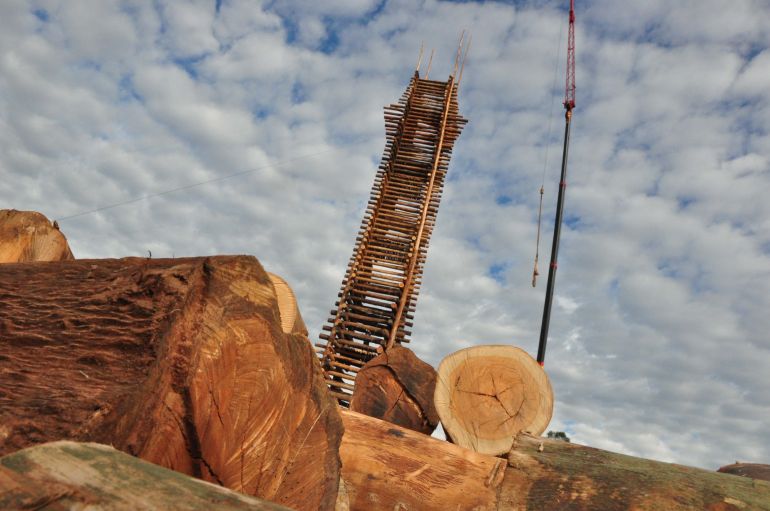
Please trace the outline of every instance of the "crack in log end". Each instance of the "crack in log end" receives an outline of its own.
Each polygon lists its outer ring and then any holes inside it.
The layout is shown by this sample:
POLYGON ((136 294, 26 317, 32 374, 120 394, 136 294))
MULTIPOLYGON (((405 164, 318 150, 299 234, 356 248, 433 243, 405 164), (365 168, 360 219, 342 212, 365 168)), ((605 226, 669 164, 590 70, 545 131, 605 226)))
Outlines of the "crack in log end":
POLYGON ((196 425, 194 420, 193 405, 189 388, 184 388, 182 396, 185 413, 182 422, 185 431, 186 445, 189 454, 192 460, 199 463, 192 463, 193 475, 202 479, 203 474, 201 468, 201 463, 204 465, 209 473, 220 486, 225 486, 209 464, 205 459, 202 453, 200 438, 198 434, 196 425))
POLYGON ((403 438, 405 435, 403 431, 393 428, 391 428, 387 430, 388 434, 399 438, 403 438))

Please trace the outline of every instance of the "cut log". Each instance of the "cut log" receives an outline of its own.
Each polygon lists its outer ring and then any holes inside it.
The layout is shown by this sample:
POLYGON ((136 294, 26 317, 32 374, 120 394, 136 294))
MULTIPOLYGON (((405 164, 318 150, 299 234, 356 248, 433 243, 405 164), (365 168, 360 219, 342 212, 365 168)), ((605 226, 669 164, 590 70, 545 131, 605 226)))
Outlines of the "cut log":
POLYGON ((65 237, 58 229, 58 224, 53 224, 43 215, 34 211, 0 210, 0 263, 28 262, 37 261, 57 261, 74 259, 65 237))
POLYGON ((539 436, 545 430, 552 416, 553 396, 549 379, 544 371, 531 356, 521 349, 511 346, 496 346, 486 345, 464 349, 449 355, 440 363, 435 394, 435 405, 445 431, 452 441, 464 447, 483 453, 495 455, 502 454, 510 450, 514 437, 523 430, 539 436))
POLYGON ((726 511, 770 510, 770 483, 689 467, 618 454, 559 440, 551 440, 520 434, 508 456, 509 466, 501 487, 499 509, 524 509, 582 511, 596 510, 611 511, 639 510, 726 511))
POLYGON ((736 462, 736 463, 718 468, 718 472, 726 473, 756 479, 767 481, 770 481, 770 465, 753 463, 744 463, 736 462))
POLYGON ((323 381, 322 373, 306 337, 281 331, 276 295, 269 278, 254 257, 239 256, 210 258, 91 260, 0 265, 0 336, 0 455, 45 441, 68 439, 106 443, 159 465, 299 509, 332 509, 337 495, 341 419, 323 381))
POLYGON ((495 509, 497 489, 503 477, 506 464, 505 460, 473 452, 455 445, 350 410, 341 410, 345 431, 340 451, 342 462, 342 474, 350 511, 374 509, 440 511, 452 509, 482 510, 495 509))
POLYGON ((426 434, 432 434, 438 423, 438 416, 433 402, 437 373, 433 367, 419 359, 410 349, 395 344, 391 349, 387 350, 366 363, 357 374, 356 385, 350 404, 351 410, 384 420, 426 434))
POLYGON ((280 315, 281 327, 284 333, 295 333, 308 337, 308 331, 300 313, 295 295, 293 291, 286 281, 280 276, 267 272, 275 289, 278 305, 280 315))
POLYGON ((150 510, 207 511, 214 509, 224 511, 290 511, 286 507, 245 495, 183 475, 133 457, 101 444, 60 441, 28 448, 0 458, 0 510, 57 510, 94 509, 118 511, 150 510))
POLYGON ((345 431, 340 452, 342 459, 342 473, 350 510, 390 509, 432 511, 455 509, 491 510, 586 511, 665 510, 694 511, 770 511, 770 483, 688 467, 612 453, 572 443, 520 434, 505 459, 478 453, 354 412, 342 410, 345 431))

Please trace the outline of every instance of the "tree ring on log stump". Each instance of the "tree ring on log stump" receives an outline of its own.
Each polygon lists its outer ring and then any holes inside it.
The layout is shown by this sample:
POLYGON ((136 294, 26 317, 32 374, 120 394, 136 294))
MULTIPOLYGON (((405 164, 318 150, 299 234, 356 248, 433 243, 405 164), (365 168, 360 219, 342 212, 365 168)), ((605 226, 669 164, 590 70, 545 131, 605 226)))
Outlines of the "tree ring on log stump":
POLYGON ((516 347, 487 345, 464 349, 449 355, 440 363, 434 400, 443 428, 451 439, 457 444, 481 453, 496 455, 508 452, 516 435, 523 431, 536 435, 542 434, 550 421, 553 409, 553 393, 547 374, 528 353, 516 347))

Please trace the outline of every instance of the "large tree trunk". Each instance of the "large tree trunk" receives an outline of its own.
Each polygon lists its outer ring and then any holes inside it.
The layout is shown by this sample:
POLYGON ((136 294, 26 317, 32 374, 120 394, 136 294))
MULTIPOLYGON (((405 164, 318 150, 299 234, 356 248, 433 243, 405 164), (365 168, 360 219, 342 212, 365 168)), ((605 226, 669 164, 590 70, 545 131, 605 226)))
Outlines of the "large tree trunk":
POLYGON ((203 258, 152 260, 136 258, 0 265, 0 433, 0 455, 37 443, 65 439, 101 442, 169 468, 298 509, 331 509, 336 498, 342 425, 334 400, 330 398, 309 342, 303 335, 282 332, 274 287, 255 257, 236 256, 203 258))
POLYGON ((347 494, 350 510, 449 510, 494 509, 497 490, 504 474, 506 460, 473 452, 450 443, 358 413, 341 409, 345 430, 340 451, 342 462, 342 477, 347 494))
POLYGON ((745 478, 617 454, 584 446, 522 434, 517 436, 512 449, 505 458, 477 453, 382 421, 349 411, 342 411, 346 430, 341 447, 342 474, 350 510, 387 509, 435 511, 452 509, 541 511, 558 510, 566 511, 661 510, 726 511, 770 510, 770 484, 745 478))
POLYGON ((0 510, 17 510, 58 511, 79 509, 122 510, 128 511, 141 510, 210 511, 290 511, 283 506, 245 495, 168 470, 130 456, 107 446, 99 444, 60 441, 28 448, 0 458, 0 510))

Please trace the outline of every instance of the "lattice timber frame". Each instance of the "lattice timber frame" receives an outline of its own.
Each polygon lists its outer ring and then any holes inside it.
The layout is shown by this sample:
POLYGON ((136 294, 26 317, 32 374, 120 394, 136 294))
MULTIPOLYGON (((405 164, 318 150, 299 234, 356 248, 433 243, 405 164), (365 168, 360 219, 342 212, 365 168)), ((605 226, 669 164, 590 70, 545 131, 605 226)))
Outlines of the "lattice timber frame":
POLYGON ((334 310, 320 336, 326 343, 316 345, 330 390, 343 406, 347 406, 354 390, 356 374, 363 365, 377 354, 378 348, 387 350, 396 343, 407 343, 422 277, 430 237, 434 226, 453 145, 467 120, 459 115, 457 100, 457 82, 453 74, 446 82, 424 79, 416 71, 399 103, 385 107, 386 143, 383 158, 376 175, 370 198, 334 310))

